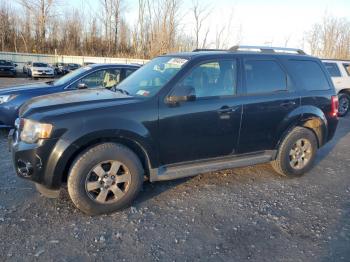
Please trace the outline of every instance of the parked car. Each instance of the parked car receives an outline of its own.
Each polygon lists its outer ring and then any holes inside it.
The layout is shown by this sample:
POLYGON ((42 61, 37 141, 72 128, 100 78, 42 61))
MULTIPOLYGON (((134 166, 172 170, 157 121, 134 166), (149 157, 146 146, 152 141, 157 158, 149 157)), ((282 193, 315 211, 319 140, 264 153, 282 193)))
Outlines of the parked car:
POLYGON ((37 62, 33 62, 30 67, 29 66, 27 70, 28 72, 28 77, 30 77, 34 79, 41 78, 53 78, 55 74, 54 75, 54 70, 49 64, 45 63, 37 62))
POLYGON ((339 97, 339 116, 345 116, 349 112, 350 104, 350 60, 323 60, 324 64, 331 76, 337 93, 339 97))
POLYGON ((109 64, 107 65, 99 64, 88 67, 81 68, 54 81, 50 81, 45 83, 40 83, 28 85, 23 85, 15 87, 4 88, 0 89, 0 128, 6 128, 13 127, 15 121, 18 116, 18 110, 23 103, 34 97, 46 94, 54 94, 57 96, 57 92, 69 91, 86 88, 100 88, 98 87, 110 88, 122 81, 131 72, 133 72, 139 68, 139 66, 119 64, 109 64))
POLYGON ((331 80, 323 64, 319 59, 306 55, 301 50, 258 47, 234 47, 227 51, 201 51, 160 56, 146 64, 115 88, 114 92, 104 89, 65 93, 35 98, 22 105, 15 129, 10 132, 10 140, 16 172, 21 177, 34 181, 39 191, 50 196, 55 196, 62 185, 67 181, 69 195, 76 207, 88 214, 99 214, 115 211, 130 205, 141 189, 145 175, 152 182, 186 177, 200 173, 272 161, 272 165, 279 174, 289 177, 300 176, 311 169, 318 149, 332 139, 337 125, 338 98, 331 80), (261 52, 241 51, 247 49, 261 52))
POLYGON ((17 64, 14 64, 12 61, 8 60, 0 60, 0 76, 9 76, 16 77, 17 74, 16 71, 17 64))
POLYGON ((32 65, 32 63, 33 62, 29 61, 25 63, 22 70, 23 70, 23 74, 28 75, 28 67, 29 69, 32 65))
POLYGON ((53 67, 54 69, 55 75, 61 75, 65 73, 64 71, 64 67, 67 65, 64 63, 55 63, 54 65, 53 63, 53 67))
POLYGON ((88 66, 89 65, 96 64, 93 62, 85 62, 84 61, 83 66, 88 66))
POLYGON ((71 72, 81 67, 79 64, 71 63, 67 63, 69 64, 65 64, 65 66, 63 68, 63 73, 66 74, 71 72))

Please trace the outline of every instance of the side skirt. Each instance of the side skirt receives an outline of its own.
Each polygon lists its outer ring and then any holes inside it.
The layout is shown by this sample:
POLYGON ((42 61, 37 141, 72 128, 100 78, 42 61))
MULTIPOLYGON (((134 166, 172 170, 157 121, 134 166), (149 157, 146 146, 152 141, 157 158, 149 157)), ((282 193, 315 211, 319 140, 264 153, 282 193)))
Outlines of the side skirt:
POLYGON ((199 174, 233 168, 253 165, 257 164, 264 163, 271 161, 275 159, 277 151, 272 150, 250 154, 246 154, 238 156, 228 156, 210 159, 206 159, 197 161, 185 162, 174 164, 161 166, 155 169, 151 169, 150 176, 150 181, 152 182, 170 180, 192 176, 199 174))

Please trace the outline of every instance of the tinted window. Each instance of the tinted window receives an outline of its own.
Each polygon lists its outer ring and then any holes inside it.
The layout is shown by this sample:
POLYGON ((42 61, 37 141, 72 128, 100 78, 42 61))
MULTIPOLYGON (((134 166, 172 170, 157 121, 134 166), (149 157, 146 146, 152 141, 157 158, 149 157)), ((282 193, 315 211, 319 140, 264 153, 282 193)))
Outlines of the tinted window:
POLYGON ((44 63, 33 63, 33 67, 49 67, 48 64, 44 63))
POLYGON ((14 64, 10 61, 2 60, 0 60, 0 65, 5 66, 11 66, 14 64))
POLYGON ((82 83, 86 85, 87 85, 88 88, 107 88, 109 89, 118 84, 119 84, 121 71, 120 69, 109 69, 107 70, 103 70, 97 71, 83 78, 79 81, 74 84, 73 88, 77 88, 78 84, 82 83))
POLYGON ((300 87, 306 90, 327 90, 331 88, 327 80, 326 76, 318 63, 314 61, 296 60, 290 60, 288 63, 292 74, 300 87))
POLYGON ((343 65, 348 75, 349 77, 350 75, 350 62, 349 64, 345 63, 343 65))
POLYGON ((137 70, 135 69, 126 69, 125 72, 125 77, 128 77, 129 76, 137 70))
POLYGON ((236 93, 237 79, 237 65, 236 61, 230 60, 223 60, 221 61, 206 63, 197 66, 192 70, 190 74, 183 79, 179 84, 178 82, 176 89, 181 88, 185 86, 194 88, 197 97, 205 97, 218 96, 233 95, 236 93))
POLYGON ((267 93, 282 90, 286 90, 287 84, 287 79, 286 75, 277 62, 270 60, 246 60, 244 64, 244 68, 245 72, 247 93, 250 94, 263 93, 267 93))
POLYGON ((326 68, 332 77, 341 77, 341 74, 339 69, 336 63, 332 63, 326 62, 324 64, 326 68))

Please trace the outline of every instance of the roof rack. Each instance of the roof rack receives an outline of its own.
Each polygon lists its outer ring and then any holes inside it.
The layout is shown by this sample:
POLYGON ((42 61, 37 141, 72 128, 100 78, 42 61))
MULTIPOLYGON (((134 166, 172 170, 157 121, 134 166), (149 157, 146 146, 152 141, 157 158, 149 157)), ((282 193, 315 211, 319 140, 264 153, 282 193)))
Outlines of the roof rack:
POLYGON ((208 51, 226 51, 228 50, 220 49, 202 49, 198 48, 194 50, 191 52, 195 52, 208 51))
POLYGON ((303 50, 299 49, 291 48, 275 47, 257 46, 243 46, 237 45, 230 48, 229 51, 249 51, 265 53, 293 53, 301 55, 306 55, 306 54, 303 50))

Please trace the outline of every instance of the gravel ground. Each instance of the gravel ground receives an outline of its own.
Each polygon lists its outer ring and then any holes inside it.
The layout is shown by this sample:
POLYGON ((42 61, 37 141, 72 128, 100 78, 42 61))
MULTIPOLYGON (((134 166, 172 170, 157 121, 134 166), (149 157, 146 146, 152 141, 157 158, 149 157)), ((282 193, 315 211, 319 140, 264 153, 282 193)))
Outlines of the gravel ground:
POLYGON ((57 200, 47 199, 39 195, 35 190, 33 184, 15 176, 8 151, 5 132, 0 137, 0 261, 211 261, 350 261, 350 179, 349 174, 350 116, 341 120, 335 138, 318 152, 317 164, 313 170, 301 178, 289 179, 279 177, 268 164, 198 175, 192 178, 152 184, 145 183, 144 189, 132 207, 114 214, 95 217, 86 216, 74 208, 65 189, 57 200))

